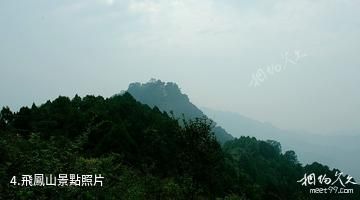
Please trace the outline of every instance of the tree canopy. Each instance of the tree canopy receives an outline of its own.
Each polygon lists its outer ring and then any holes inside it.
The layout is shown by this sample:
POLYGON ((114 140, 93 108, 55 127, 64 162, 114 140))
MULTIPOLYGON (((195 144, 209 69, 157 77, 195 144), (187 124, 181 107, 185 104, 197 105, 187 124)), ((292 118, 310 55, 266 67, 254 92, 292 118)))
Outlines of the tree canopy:
MULTIPOLYGON (((23 107, 17 112, 12 112, 7 106, 0 111, 0 183, 0 199, 168 199, 214 199, 218 198, 229 199, 306 199, 312 196, 296 181, 303 177, 305 173, 319 173, 334 174, 334 170, 317 163, 303 167, 298 161, 294 150, 282 153, 280 143, 273 141, 262 141, 249 137, 243 137, 229 141, 222 146, 218 143, 213 132, 214 123, 205 117, 192 119, 185 119, 181 122, 156 106, 150 107, 137 101, 128 93, 107 98, 91 96, 69 98, 62 96, 38 106, 34 104, 30 107, 23 107), (102 174, 104 181, 103 187, 25 187, 10 184, 12 177, 35 173, 52 174, 70 173, 81 174, 102 174)), ((345 196, 336 196, 336 199, 359 199, 357 195, 345 196)), ((332 199, 329 195, 317 196, 317 199, 332 199)))

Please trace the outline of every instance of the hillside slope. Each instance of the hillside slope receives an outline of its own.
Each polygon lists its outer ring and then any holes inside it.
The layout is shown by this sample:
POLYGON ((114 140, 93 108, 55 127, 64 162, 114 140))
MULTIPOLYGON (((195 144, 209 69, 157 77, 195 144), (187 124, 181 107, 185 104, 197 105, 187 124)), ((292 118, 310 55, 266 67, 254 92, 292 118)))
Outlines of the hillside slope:
MULTIPOLYGON (((171 114, 171 113, 177 118, 182 118, 183 116, 187 119, 191 119, 204 117, 205 115, 200 109, 190 102, 190 100, 186 94, 183 94, 177 84, 171 82, 165 83, 160 80, 156 80, 152 79, 152 80, 148 82, 143 84, 139 83, 131 83, 127 90, 134 98, 144 104, 146 104, 152 107, 157 106, 161 111, 165 111, 171 114)), ((215 125, 213 130, 219 142, 222 143, 233 139, 233 136, 228 133, 221 127, 215 125)))
POLYGON ((263 140, 267 140, 269 139, 279 141, 285 150, 293 149, 297 152, 299 159, 302 163, 311 163, 315 161, 321 162, 331 166, 335 166, 344 170, 344 173, 348 173, 360 180, 360 159, 355 159, 360 152, 360 147, 358 143, 360 140, 360 132, 353 131, 349 132, 338 132, 327 134, 318 134, 288 130, 284 130, 276 127, 268 123, 261 122, 244 116, 237 113, 216 110, 208 108, 201 108, 205 114, 216 121, 230 132, 236 137, 245 136, 251 136, 263 140))

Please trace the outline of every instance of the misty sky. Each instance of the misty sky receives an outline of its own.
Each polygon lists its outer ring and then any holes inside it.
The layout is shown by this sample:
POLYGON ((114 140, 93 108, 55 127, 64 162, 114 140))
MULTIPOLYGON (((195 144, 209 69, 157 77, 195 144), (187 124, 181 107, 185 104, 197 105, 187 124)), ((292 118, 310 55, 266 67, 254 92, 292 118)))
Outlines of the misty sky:
POLYGON ((132 82, 146 82, 152 77, 177 83, 196 105, 222 110, 233 111, 255 119, 268 122, 285 129, 305 130, 312 132, 335 132, 339 130, 360 130, 360 21, 360 0, 226 0, 222 1, 208 0, 47 0, 26 1, 13 0, 0 0, 0 106, 7 105, 16 110, 22 105, 31 105, 32 101, 38 104, 61 95, 70 96, 92 94, 110 96, 123 90, 132 82), (284 66, 284 54, 289 51, 289 57, 293 60, 298 50, 307 56, 276 70, 268 70, 269 66, 279 65, 284 66), (263 68, 267 75, 257 87, 250 84, 252 77, 263 68))

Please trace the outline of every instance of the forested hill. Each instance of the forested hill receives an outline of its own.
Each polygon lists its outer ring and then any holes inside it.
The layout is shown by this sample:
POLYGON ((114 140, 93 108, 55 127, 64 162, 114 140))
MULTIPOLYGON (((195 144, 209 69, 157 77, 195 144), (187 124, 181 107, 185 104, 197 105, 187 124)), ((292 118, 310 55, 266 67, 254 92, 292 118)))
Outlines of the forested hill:
MULTIPOLYGON (((160 80, 153 79, 148 82, 143 84, 141 83, 131 83, 128 88, 127 92, 128 92, 137 100, 152 107, 157 106, 161 111, 165 111, 171 113, 178 118, 182 118, 183 116, 187 119, 192 119, 206 116, 201 110, 191 103, 187 95, 182 93, 180 89, 176 83, 169 82, 165 83, 160 80)), ((218 126, 214 126, 214 130, 216 137, 220 143, 223 143, 232 139, 234 139, 232 135, 226 132, 222 127, 218 126)))
MULTIPOLYGON (((335 171, 318 163, 303 167, 297 160, 295 152, 289 151, 281 154, 281 145, 274 141, 261 141, 248 137, 243 137, 227 142, 221 147, 212 132, 213 126, 207 118, 197 118, 193 120, 183 120, 181 127, 178 121, 156 107, 152 108, 137 101, 128 93, 108 98, 90 96, 69 98, 62 96, 41 105, 34 104, 30 107, 23 107, 17 112, 13 112, 7 107, 2 108, 0 115, 0 199, 103 199, 148 200, 169 199, 176 200, 215 199, 238 200, 303 200, 307 199, 332 200, 350 199, 359 200, 359 188, 348 183, 347 188, 354 188, 354 194, 309 194, 310 184, 306 187, 297 182, 307 174, 326 175, 323 180, 327 182, 328 178, 334 181, 335 171), (103 186, 69 186, 49 185, 45 182, 43 186, 36 185, 24 187, 22 180, 23 175, 35 176, 34 174, 54 175, 58 177, 62 174, 94 175, 99 173, 103 178, 103 186)), ((317 182, 316 187, 328 187, 317 182)), ((334 186, 341 187, 338 181, 334 186)))

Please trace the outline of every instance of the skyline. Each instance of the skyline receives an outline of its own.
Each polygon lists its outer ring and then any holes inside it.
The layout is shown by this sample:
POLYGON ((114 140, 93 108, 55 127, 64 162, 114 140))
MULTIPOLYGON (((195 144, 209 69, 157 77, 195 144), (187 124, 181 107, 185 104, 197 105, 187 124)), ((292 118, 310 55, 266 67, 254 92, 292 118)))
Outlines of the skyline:
POLYGON ((233 1, 219 2, 212 0, 190 0, 176 1, 154 0, 130 0, 56 1, 50 2, 42 0, 34 2, 10 1, 0 1, 0 8, 2 29, 0 33, 0 69, 3 75, 0 81, 0 106, 10 106, 14 111, 23 105, 40 104, 61 95, 70 96, 92 94, 108 97, 126 89, 131 82, 145 82, 152 78, 157 78, 163 81, 177 83, 194 104, 200 107, 208 107, 219 110, 231 111, 260 121, 269 122, 280 128, 300 130, 318 133, 328 133, 340 130, 354 130, 354 134, 360 134, 360 94, 357 87, 360 83, 360 58, 356 54, 360 49, 358 35, 360 35, 360 14, 356 11, 360 4, 357 0, 335 1, 280 1, 233 1), (295 65, 289 65, 284 69, 272 74, 257 87, 249 87, 252 77, 259 69, 284 63, 282 54, 299 50, 307 54, 295 65))

